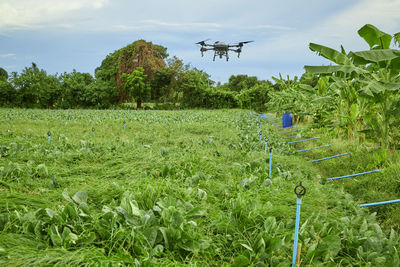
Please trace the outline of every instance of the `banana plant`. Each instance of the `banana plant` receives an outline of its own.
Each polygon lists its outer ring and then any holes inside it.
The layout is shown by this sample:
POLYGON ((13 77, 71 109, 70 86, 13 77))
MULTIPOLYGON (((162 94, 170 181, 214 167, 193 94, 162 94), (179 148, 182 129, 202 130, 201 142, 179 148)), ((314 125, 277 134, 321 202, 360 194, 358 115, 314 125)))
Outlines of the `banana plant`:
POLYGON ((347 127, 347 136, 354 136, 354 131, 368 133, 371 138, 377 141, 386 148, 395 145, 395 141, 397 118, 394 114, 398 114, 400 110, 398 103, 400 83, 399 81, 400 65, 400 49, 389 49, 393 40, 394 45, 399 45, 400 33, 397 33, 392 36, 381 31, 372 25, 366 24, 357 32, 368 44, 371 50, 346 53, 342 46, 340 52, 334 49, 321 45, 310 43, 310 49, 313 51, 337 64, 328 66, 305 66, 306 73, 323 76, 328 76, 332 82, 331 87, 338 92, 338 101, 336 101, 337 114, 336 118, 336 124, 340 128, 347 127))
POLYGON ((372 103, 373 103, 372 108, 369 112, 365 114, 365 120, 367 124, 367 129, 364 131, 370 135, 383 146, 387 148, 396 144, 396 136, 399 133, 396 130, 399 124, 400 119, 398 115, 400 112, 400 76, 395 77, 388 74, 386 69, 381 69, 370 76, 365 78, 361 82, 362 85, 361 90, 363 97, 367 99, 372 103))

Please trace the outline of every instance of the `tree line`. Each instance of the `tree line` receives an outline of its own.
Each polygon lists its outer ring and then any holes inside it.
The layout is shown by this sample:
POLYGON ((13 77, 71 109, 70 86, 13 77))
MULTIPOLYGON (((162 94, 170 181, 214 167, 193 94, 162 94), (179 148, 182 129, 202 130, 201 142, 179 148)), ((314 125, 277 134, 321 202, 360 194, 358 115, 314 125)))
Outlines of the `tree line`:
POLYGON ((0 105, 10 107, 43 108, 58 108, 62 109, 75 108, 106 108, 122 106, 126 103, 136 102, 136 108, 143 108, 143 103, 154 102, 156 107, 165 109, 182 108, 250 108, 262 110, 268 99, 268 92, 277 89, 270 81, 261 81, 254 77, 250 77, 246 75, 232 75, 227 83, 222 84, 213 82, 207 73, 192 67, 176 57, 169 57, 166 47, 142 40, 138 40, 106 56, 99 67, 95 69, 94 76, 89 73, 82 73, 74 70, 70 73, 66 73, 51 75, 34 63, 30 66, 23 69, 21 73, 13 72, 9 74, 2 68, 0 68, 0 105))

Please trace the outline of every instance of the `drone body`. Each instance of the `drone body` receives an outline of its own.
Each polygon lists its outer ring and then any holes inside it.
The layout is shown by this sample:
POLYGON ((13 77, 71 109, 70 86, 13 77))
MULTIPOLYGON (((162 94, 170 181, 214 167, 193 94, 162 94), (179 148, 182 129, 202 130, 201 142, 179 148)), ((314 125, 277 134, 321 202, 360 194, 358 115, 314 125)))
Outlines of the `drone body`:
POLYGON ((218 57, 221 58, 224 56, 226 57, 226 61, 230 60, 229 59, 229 56, 228 51, 232 51, 237 53, 239 58, 243 45, 247 43, 253 42, 254 41, 250 41, 240 42, 236 44, 228 44, 224 42, 217 41, 213 44, 208 44, 207 45, 206 40, 195 43, 201 45, 200 52, 201 50, 201 55, 204 56, 204 52, 208 51, 209 50, 214 50, 213 62, 214 61, 215 61, 216 56, 220 56, 218 57))

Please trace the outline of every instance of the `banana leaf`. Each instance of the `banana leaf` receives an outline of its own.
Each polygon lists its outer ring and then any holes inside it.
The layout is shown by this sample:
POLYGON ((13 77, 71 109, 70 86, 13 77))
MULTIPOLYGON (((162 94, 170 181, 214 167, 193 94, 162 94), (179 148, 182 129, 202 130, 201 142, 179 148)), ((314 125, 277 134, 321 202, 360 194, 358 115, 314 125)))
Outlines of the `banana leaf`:
POLYGON ((354 64, 359 65, 363 65, 371 63, 377 63, 385 61, 392 60, 398 58, 400 58, 400 50, 390 49, 378 49, 376 50, 371 50, 354 52, 350 52, 349 55, 353 60, 354 64))
POLYGON ((400 32, 396 33, 393 35, 393 36, 395 44, 398 44, 396 45, 400 46, 400 32))
POLYGON ((359 31, 358 29, 358 34, 368 43, 371 49, 389 49, 392 38, 392 36, 379 30, 379 29, 374 26, 370 24, 365 24, 359 31))
MULTIPOLYGON (((352 63, 350 59, 347 55, 336 50, 325 46, 313 43, 310 43, 309 46, 310 50, 311 50, 318 53, 318 55, 322 56, 340 65, 352 65, 352 63)), ((342 46, 342 51, 344 51, 343 47, 342 46)))
POLYGON ((361 83, 365 85, 360 88, 361 92, 365 94, 373 97, 377 95, 377 94, 384 93, 388 91, 396 91, 400 90, 400 83, 382 83, 372 80, 362 80, 361 83))
POLYGON ((400 56, 392 60, 391 61, 388 67, 390 69, 391 69, 393 74, 399 73, 400 71, 400 56))
POLYGON ((340 65, 320 66, 306 66, 308 65, 304 66, 306 72, 313 74, 330 74, 338 72, 341 72, 347 74, 357 73, 358 74, 365 74, 369 72, 361 68, 349 65, 340 65))

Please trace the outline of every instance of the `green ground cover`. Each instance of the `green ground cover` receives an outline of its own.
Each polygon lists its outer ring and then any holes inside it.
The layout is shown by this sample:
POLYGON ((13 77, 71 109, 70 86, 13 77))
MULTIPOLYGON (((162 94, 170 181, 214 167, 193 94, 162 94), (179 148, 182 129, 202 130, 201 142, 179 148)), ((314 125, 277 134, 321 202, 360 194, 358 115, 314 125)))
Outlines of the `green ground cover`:
MULTIPOLYGON (((389 207, 383 210, 359 208, 358 204, 367 200, 379 201, 386 200, 374 183, 376 194, 367 190, 367 183, 361 187, 354 181, 335 183, 325 183, 322 178, 344 174, 348 174, 344 167, 352 171, 381 167, 388 168, 383 174, 373 174, 368 183, 373 183, 372 177, 382 177, 378 182, 384 188, 386 183, 383 178, 398 174, 398 165, 391 163, 395 156, 386 156, 369 148, 351 147, 356 152, 351 157, 320 164, 310 163, 322 150, 300 155, 294 151, 307 144, 288 145, 283 133, 263 119, 262 135, 269 138, 269 147, 273 147, 273 173, 269 180, 263 142, 259 141, 257 120, 246 111, 235 110, 201 111, 36 110, 0 109, 0 265, 5 266, 94 266, 134 265, 143 266, 191 265, 196 266, 289 266, 291 262, 296 206, 296 197, 292 189, 301 181, 308 191, 302 203, 300 238, 302 245, 302 266, 399 266, 399 238, 397 233, 398 223, 389 207), (362 148, 371 152, 366 161, 362 148), (49 145, 47 131, 52 132, 49 145), (389 219, 382 226, 383 217, 389 219), (346 190, 356 194, 351 196, 346 190)), ((330 148, 333 152, 349 148, 343 145, 330 148)), ((390 197, 396 193, 394 188, 383 193, 390 197)), ((326 139, 331 140, 329 133, 322 133, 326 139)))

